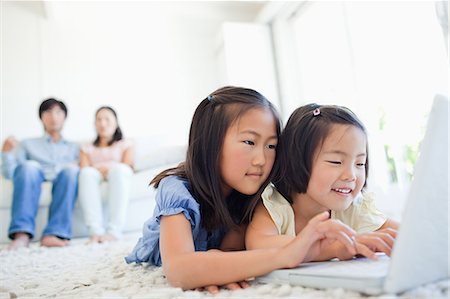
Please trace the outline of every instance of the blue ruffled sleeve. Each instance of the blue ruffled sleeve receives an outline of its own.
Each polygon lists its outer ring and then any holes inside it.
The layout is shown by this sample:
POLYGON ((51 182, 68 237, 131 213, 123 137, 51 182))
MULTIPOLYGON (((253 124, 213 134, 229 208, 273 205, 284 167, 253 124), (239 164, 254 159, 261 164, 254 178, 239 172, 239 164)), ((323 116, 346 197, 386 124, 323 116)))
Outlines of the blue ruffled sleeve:
POLYGON ((160 183, 156 197, 156 204, 153 216, 144 223, 143 234, 133 250, 125 259, 127 263, 141 263, 146 262, 154 265, 161 266, 161 258, 159 245, 160 229, 160 220, 162 216, 168 216, 183 213, 191 225, 196 250, 207 250, 206 238, 203 242, 197 242, 204 235, 200 227, 201 222, 200 213, 200 208, 198 203, 193 197, 189 190, 189 185, 187 181, 175 176, 165 177, 160 183))

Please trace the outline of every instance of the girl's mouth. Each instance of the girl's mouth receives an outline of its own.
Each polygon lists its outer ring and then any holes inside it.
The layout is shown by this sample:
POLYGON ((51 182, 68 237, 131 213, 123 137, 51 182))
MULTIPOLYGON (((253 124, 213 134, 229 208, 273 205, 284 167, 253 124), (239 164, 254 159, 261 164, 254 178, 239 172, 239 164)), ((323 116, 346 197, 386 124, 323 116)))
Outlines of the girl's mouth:
POLYGON ((348 188, 332 188, 333 191, 344 194, 348 194, 351 193, 352 189, 348 188))

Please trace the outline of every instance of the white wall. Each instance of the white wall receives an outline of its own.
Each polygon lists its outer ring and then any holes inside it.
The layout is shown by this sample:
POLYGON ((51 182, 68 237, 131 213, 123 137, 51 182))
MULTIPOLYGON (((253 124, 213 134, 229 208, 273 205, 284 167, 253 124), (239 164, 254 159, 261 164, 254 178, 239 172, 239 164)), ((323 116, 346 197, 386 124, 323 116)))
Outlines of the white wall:
POLYGON ((280 108, 278 93, 278 88, 274 62, 274 54, 272 50, 272 44, 270 28, 268 24, 228 22, 222 25, 221 38, 220 56, 223 56, 224 65, 223 67, 224 83, 231 85, 242 86, 248 86, 260 92, 266 97, 278 108, 280 108))
POLYGON ((40 43, 40 36, 39 23, 43 16, 43 10, 41 4, 37 2, 26 4, 21 2, 15 3, 2 2, 1 28, 1 130, 2 138, 11 134, 20 137, 26 136, 40 131, 42 127, 39 122, 37 108, 41 100, 42 94, 40 43))
POLYGON ((42 135, 42 128, 37 115, 38 106, 45 97, 54 96, 63 100, 68 106, 69 114, 63 134, 70 139, 92 139, 95 135, 93 124, 95 110, 101 105, 110 105, 117 110, 121 126, 126 136, 131 137, 165 135, 170 142, 184 142, 187 138, 190 121, 195 108, 201 99, 220 86, 219 63, 217 55, 217 35, 224 21, 248 22, 255 17, 261 5, 257 3, 225 2, 123 2, 92 1, 78 2, 2 2, 2 36, 1 40, 2 60, 1 117, 1 140, 10 134, 20 138, 42 135))

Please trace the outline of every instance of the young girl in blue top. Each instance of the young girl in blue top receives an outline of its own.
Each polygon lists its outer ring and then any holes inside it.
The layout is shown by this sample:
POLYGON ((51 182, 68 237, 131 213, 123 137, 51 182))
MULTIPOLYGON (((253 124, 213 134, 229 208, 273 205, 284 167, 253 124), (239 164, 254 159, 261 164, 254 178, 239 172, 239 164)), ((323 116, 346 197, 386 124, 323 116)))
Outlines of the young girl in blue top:
POLYGON ((328 211, 312 219, 300 235, 283 247, 245 251, 244 232, 250 216, 270 178, 272 167, 275 161, 277 144, 280 133, 280 122, 275 108, 266 98, 254 90, 236 87, 224 87, 214 92, 200 103, 194 114, 191 126, 186 160, 177 167, 166 170, 155 177, 151 182, 158 189, 154 214, 144 225, 143 234, 132 252, 125 260, 129 263, 147 263, 162 266, 169 283, 173 286, 189 289, 204 287, 211 292, 218 292, 218 285, 233 289, 247 287, 246 279, 264 274, 278 268, 294 267, 301 263, 308 250, 314 243, 338 239, 354 254, 353 238, 355 231, 338 221, 328 219, 328 211))

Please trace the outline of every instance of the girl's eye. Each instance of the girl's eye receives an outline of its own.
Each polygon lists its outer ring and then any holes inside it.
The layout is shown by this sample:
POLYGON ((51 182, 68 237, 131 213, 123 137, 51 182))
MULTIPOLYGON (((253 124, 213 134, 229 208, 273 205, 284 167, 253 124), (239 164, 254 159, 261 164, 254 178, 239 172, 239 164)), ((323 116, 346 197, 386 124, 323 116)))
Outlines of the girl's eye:
POLYGON ((360 167, 365 167, 365 163, 357 163, 357 166, 360 167))
POLYGON ((244 140, 243 142, 248 145, 254 145, 256 144, 252 141, 248 140, 244 140))
POLYGON ((342 163, 339 161, 332 161, 330 160, 326 162, 337 165, 340 165, 342 163))
POLYGON ((268 147, 266 148, 271 149, 276 149, 276 145, 274 144, 270 144, 266 146, 268 147))

